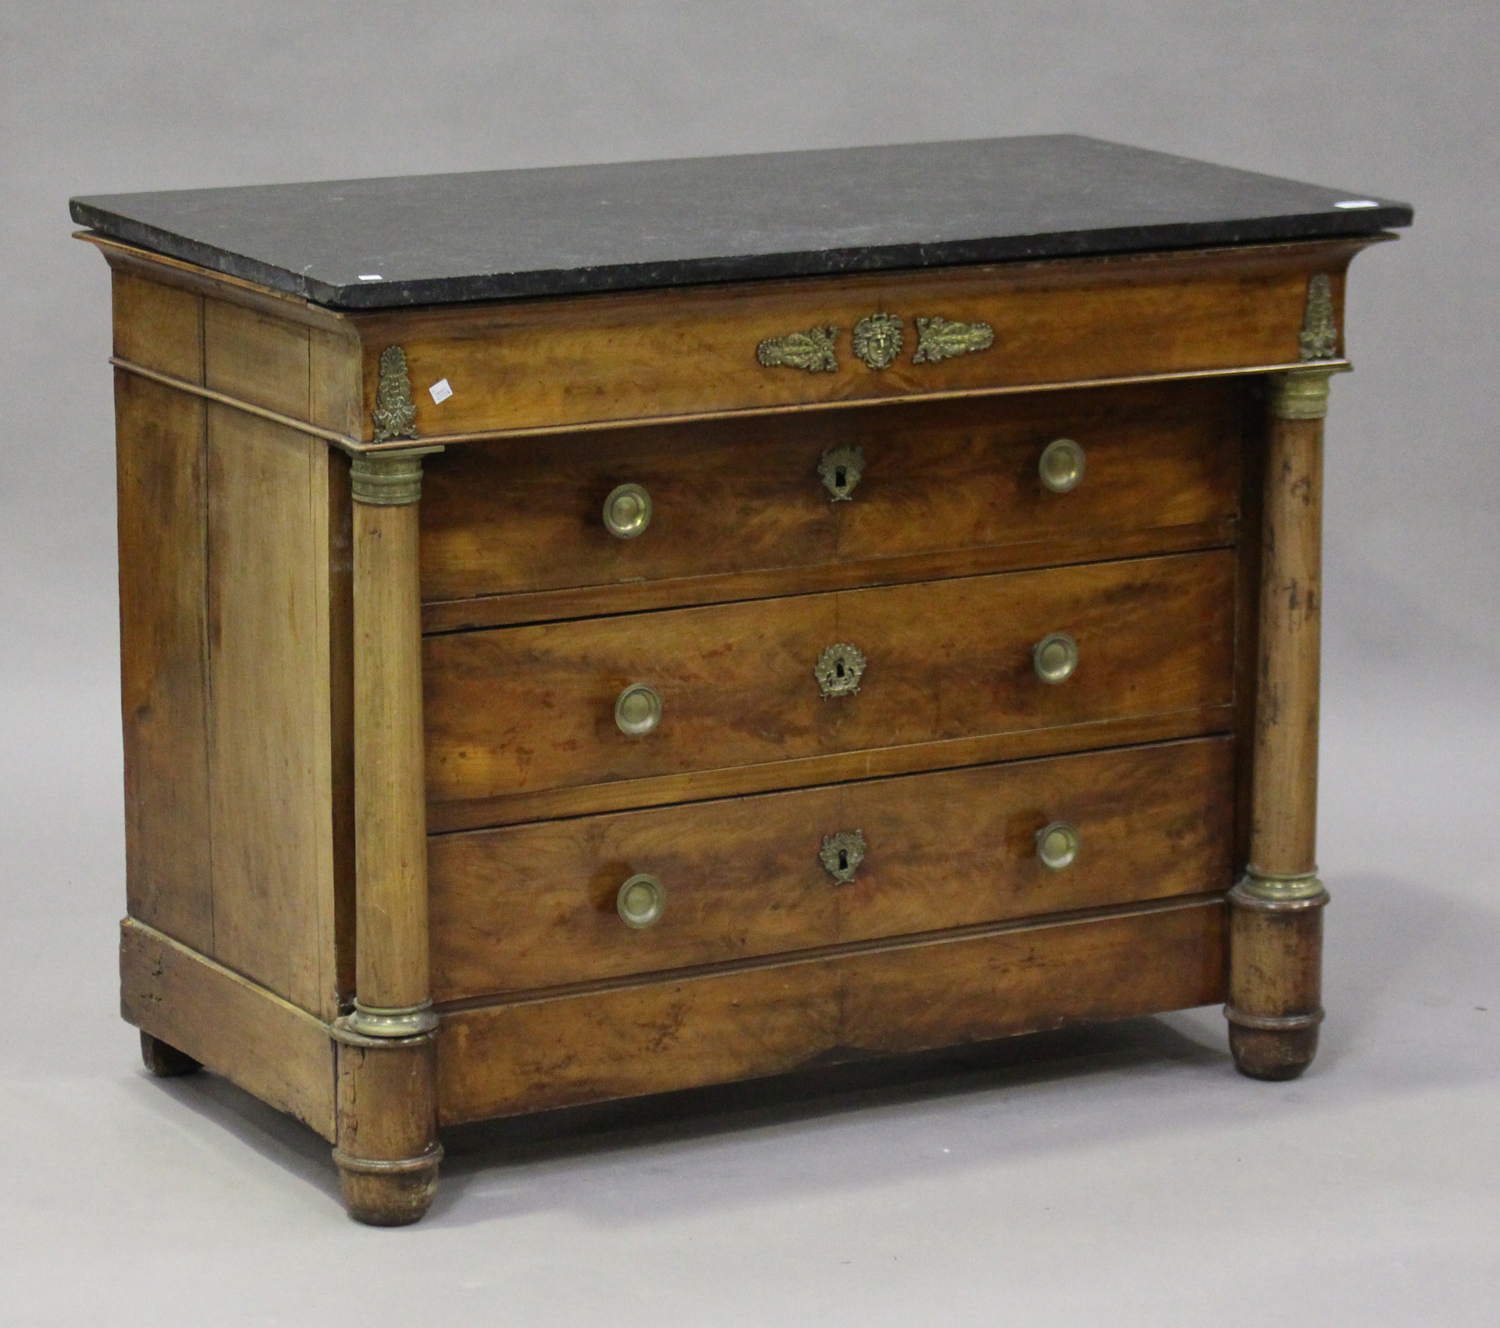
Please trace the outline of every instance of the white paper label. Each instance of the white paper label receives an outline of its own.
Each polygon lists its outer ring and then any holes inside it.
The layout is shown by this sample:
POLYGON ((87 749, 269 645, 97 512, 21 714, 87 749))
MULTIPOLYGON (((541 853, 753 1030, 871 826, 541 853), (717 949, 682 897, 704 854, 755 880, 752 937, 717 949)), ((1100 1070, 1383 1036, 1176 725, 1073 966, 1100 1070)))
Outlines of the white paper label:
POLYGON ((431 397, 435 404, 439 404, 453 395, 453 390, 445 377, 436 383, 428 389, 431 397))
POLYGON ((1350 210, 1376 208, 1380 206, 1376 200, 1360 199, 1335 202, 1334 208, 1350 210))
POLYGON ((359 274, 358 280, 369 282, 383 280, 381 274, 359 274))

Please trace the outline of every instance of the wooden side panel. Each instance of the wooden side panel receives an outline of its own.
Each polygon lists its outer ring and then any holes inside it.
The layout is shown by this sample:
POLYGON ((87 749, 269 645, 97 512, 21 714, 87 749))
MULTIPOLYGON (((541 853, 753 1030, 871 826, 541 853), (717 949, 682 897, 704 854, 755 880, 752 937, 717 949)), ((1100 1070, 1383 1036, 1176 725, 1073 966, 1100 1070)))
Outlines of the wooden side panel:
POLYGON ((213 867, 215 903, 215 959, 325 1019, 335 1013, 334 927, 328 460, 325 445, 285 428, 225 407, 209 407, 209 505, 213 867))
POLYGON ((128 912, 166 933, 204 952, 213 950, 214 921, 210 857, 205 434, 204 403, 130 374, 116 373, 116 403, 121 662, 128 912))
POLYGON ((335 1049, 325 1024, 224 967, 152 929, 127 919, 121 926, 122 1015, 129 1022, 187 1054, 269 1104, 300 1119, 329 1141, 335 1138, 335 1049))
POLYGON ((793 427, 778 417, 637 429, 456 447, 427 462, 422 502, 424 599, 436 600, 584 586, 608 586, 850 562, 877 562, 943 551, 1062 541, 1075 538, 1227 521, 1236 511, 1241 382, 1208 381, 934 403, 903 410, 865 409, 806 415, 793 427), (600 516, 607 494, 623 482, 640 484, 652 495, 653 517, 645 533, 625 541, 609 534, 600 516), (1084 482, 1068 493, 1048 492, 1037 473, 1042 450, 1059 435, 1079 441, 1088 456, 1084 482), (837 448, 858 449, 864 468, 849 501, 833 501, 818 472, 820 458, 837 448))
POLYGON ((1230 888, 1233 742, 1221 738, 985 767, 443 837, 429 846, 434 998, 447 1001, 705 964, 1230 888), (663 918, 647 930, 628 929, 615 911, 620 883, 636 873, 651 873, 667 888, 663 918), (1036 834, 1055 819, 1073 823, 1083 840, 1078 860, 1063 870, 1048 870, 1036 856, 1036 834), (866 853, 852 880, 838 884, 819 860, 825 836, 858 828, 866 853))
POLYGON ((1001 928, 797 963, 777 964, 446 1013, 439 1034, 439 1121, 448 1124, 776 1073, 807 1063, 983 1040, 1090 1020, 1119 1018, 1218 1002, 1225 990, 1225 906, 1217 898, 1160 906, 1119 915, 1001 928))
POLYGON ((1232 689, 1233 557, 1228 551, 1058 569, 427 638, 424 669, 429 799, 438 804, 520 793, 1150 714, 1228 703, 1232 689), (614 704, 623 687, 637 682, 654 685, 665 700, 661 726, 643 739, 626 738, 615 726, 614 704), (858 694, 823 698, 813 671, 822 651, 836 642, 856 645, 868 658, 858 694), (1077 640, 1081 663, 1073 677, 1057 687, 1040 682, 1033 668, 1032 646, 1051 631, 1069 631, 1077 640))
POLYGON ((1317 271, 1331 275, 1336 309, 1341 309, 1346 265, 1367 238, 779 281, 355 315, 364 343, 365 436, 375 399, 379 355, 390 344, 404 346, 414 389, 417 431, 425 436, 496 430, 566 428, 580 424, 913 397, 927 394, 1296 363, 1308 280, 1317 271), (764 339, 831 325, 838 327, 836 372, 760 365, 756 347, 764 339), (914 363, 917 316, 992 324, 992 348, 937 362, 914 363), (906 320, 906 353, 886 370, 871 370, 851 353, 851 328, 877 310, 906 320), (454 395, 437 404, 424 389, 446 377, 454 395))
POLYGON ((203 383, 203 299, 194 293, 163 285, 139 273, 116 268, 112 275, 114 333, 113 348, 115 356, 193 383, 203 383))

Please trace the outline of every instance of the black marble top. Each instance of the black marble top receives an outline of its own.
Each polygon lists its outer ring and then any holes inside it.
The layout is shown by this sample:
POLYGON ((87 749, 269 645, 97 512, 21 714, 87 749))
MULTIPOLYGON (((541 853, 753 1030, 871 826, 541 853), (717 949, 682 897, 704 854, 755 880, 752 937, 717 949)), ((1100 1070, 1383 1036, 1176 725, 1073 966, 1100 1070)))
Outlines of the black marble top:
POLYGON ((82 197, 70 201, 73 219, 98 233, 345 310, 659 287, 697 283, 1364 234, 1412 222, 1411 206, 1351 190, 1300 183, 1078 136, 1058 135, 618 164, 82 197))

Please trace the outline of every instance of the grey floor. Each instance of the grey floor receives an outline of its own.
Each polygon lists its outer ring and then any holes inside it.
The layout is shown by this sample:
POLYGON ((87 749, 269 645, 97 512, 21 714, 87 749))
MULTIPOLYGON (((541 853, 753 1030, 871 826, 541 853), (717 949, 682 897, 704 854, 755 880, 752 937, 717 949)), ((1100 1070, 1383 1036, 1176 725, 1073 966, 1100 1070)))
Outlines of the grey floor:
POLYGON ((1500 1318, 1500 913, 1494 825, 1497 709, 1410 703, 1411 685, 1373 681, 1330 697, 1324 760, 1323 862, 1335 903, 1328 913, 1328 1018, 1319 1062, 1295 1084, 1253 1084, 1232 1072, 1217 1010, 1032 1038, 968 1056, 789 1082, 771 1090, 692 1095, 663 1109, 564 1119, 531 1131, 472 1129, 454 1137, 435 1213, 408 1231, 364 1230, 343 1218, 324 1143, 211 1075, 163 1084, 140 1070, 133 1032, 113 1018, 113 918, 120 896, 110 694, 59 685, 38 694, 6 738, 9 751, 53 749, 53 768, 14 774, 4 798, 9 843, 40 823, 56 831, 29 856, 25 942, 0 974, 10 1031, 0 1081, 7 1145, 0 1227, 0 1322, 7 1324, 474 1324, 749 1325, 1237 1324, 1492 1325, 1500 1318))

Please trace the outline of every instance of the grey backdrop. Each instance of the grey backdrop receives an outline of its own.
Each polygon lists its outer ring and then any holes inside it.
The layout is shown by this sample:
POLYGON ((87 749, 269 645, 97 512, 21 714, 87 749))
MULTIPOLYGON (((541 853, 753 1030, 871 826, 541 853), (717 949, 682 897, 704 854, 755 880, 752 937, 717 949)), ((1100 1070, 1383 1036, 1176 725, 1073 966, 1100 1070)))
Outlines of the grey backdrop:
POLYGON ((745 6, 648 0, 614 3, 34 3, 0 2, 1 306, 0 401, 3 964, 0 1323, 360 1323, 949 1324, 1324 1323, 1490 1325, 1500 1291, 1497 775, 1500 313, 1493 220, 1500 201, 1500 5, 1383 0, 1135 0, 1131 3, 773 0, 745 6), (526 1146, 513 1162, 491 1137, 453 1158, 434 1218, 401 1235, 346 1224, 321 1143, 212 1078, 165 1086, 144 1080, 114 1009, 113 928, 124 903, 116 675, 108 281, 97 253, 69 238, 68 194, 599 161, 1070 130, 1415 202, 1416 228, 1355 260, 1347 323, 1355 374, 1335 382, 1328 460, 1323 872, 1332 890, 1325 1053, 1299 1084, 1268 1087, 1234 1077, 1212 1010, 1033 1044, 1018 1062, 990 1062, 932 1080, 526 1146))

